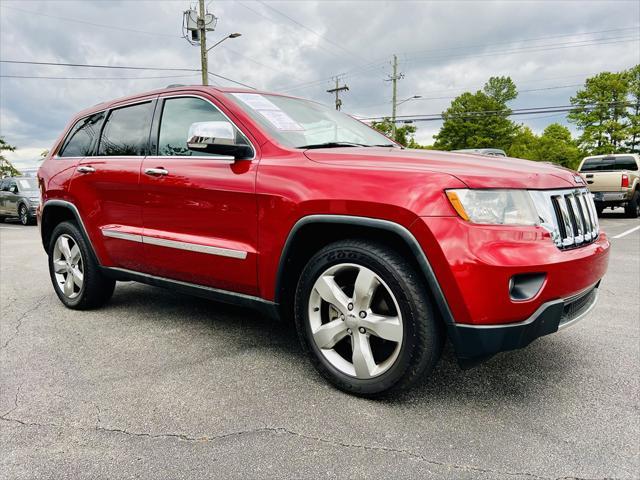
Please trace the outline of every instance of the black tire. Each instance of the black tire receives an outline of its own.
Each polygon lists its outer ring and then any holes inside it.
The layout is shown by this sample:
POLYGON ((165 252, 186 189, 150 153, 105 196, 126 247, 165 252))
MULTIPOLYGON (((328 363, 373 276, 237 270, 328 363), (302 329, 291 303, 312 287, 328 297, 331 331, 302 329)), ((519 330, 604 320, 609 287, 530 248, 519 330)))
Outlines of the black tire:
POLYGON ((625 216, 628 218, 636 218, 640 217, 640 194, 637 189, 633 194, 631 198, 625 207, 625 216))
POLYGON ((18 213, 19 219, 22 225, 26 226, 31 225, 34 223, 35 219, 31 216, 29 215, 29 211, 26 205, 24 204, 20 204, 18 211, 18 213))
POLYGON ((54 289, 58 297, 65 306, 71 309, 84 310, 100 307, 112 297, 116 281, 103 275, 93 254, 80 231, 73 222, 62 222, 55 227, 52 233, 48 253, 49 272, 54 289), (70 237, 79 248, 83 267, 83 279, 81 287, 74 298, 67 297, 58 284, 53 261, 55 244, 62 235, 70 237))
POLYGON ((598 217, 602 216, 604 208, 604 206, 599 206, 597 203, 596 205, 596 210, 598 217))
POLYGON ((410 388, 429 375, 440 358, 444 341, 444 333, 441 322, 436 316, 423 277, 408 260, 388 246, 376 242, 360 240, 344 240, 329 245, 318 252, 310 259, 302 273, 297 286, 295 302, 295 324, 303 348, 320 374, 339 389, 359 396, 372 397, 391 394, 410 388), (381 278, 397 301, 402 318, 403 338, 395 361, 385 372, 372 378, 362 379, 345 374, 329 362, 321 352, 312 336, 309 315, 310 296, 316 281, 327 269, 346 262, 367 268, 381 278))

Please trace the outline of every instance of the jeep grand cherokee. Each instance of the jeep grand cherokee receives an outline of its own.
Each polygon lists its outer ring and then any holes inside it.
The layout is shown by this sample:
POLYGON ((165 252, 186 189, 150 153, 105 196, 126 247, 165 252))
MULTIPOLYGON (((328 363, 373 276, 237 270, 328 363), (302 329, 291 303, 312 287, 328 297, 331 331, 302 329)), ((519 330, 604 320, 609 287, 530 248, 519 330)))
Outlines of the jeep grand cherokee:
POLYGON ((270 315, 294 320, 302 346, 319 372, 340 389, 361 395, 372 396, 404 389, 427 377, 439 359, 444 341, 449 338, 462 365, 469 366, 501 351, 522 348, 535 339, 576 322, 592 308, 608 262, 609 242, 599 227, 594 204, 581 178, 567 170, 531 161, 403 148, 352 117, 310 101, 257 91, 199 87, 165 89, 97 105, 74 117, 38 172, 43 203, 39 213, 43 246, 48 253, 51 282, 60 300, 72 310, 101 306, 111 297, 117 280, 133 280, 257 308, 270 315))

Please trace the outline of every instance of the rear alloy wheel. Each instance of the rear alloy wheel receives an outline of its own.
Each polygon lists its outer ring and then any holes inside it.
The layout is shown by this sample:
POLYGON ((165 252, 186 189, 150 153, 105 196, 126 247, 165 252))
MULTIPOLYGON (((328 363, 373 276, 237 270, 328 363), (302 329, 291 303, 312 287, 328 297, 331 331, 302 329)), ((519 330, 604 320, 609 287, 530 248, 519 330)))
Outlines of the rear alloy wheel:
POLYGON ((31 219, 27 208, 25 204, 21 204, 19 210, 19 218, 22 225, 26 226, 30 224, 31 223, 31 219))
POLYGON ((58 287, 68 299, 72 299, 76 298, 82 290, 84 283, 84 268, 83 259, 79 248, 73 238, 66 234, 63 234, 58 237, 55 243, 52 256, 55 277, 58 287))
POLYGON ((115 281, 105 276, 102 272, 87 244, 76 225, 70 222, 62 222, 53 231, 49 248, 49 270, 54 290, 64 305, 73 309, 88 309, 98 307, 102 305, 111 298, 115 287, 115 281))
POLYGON ((327 246, 312 257, 301 275, 296 293, 295 312, 296 327, 303 347, 320 373, 337 387, 348 392, 371 397, 409 388, 432 370, 440 356, 443 340, 441 326, 432 309, 425 284, 416 268, 402 256, 384 245, 369 241, 345 240, 327 246))

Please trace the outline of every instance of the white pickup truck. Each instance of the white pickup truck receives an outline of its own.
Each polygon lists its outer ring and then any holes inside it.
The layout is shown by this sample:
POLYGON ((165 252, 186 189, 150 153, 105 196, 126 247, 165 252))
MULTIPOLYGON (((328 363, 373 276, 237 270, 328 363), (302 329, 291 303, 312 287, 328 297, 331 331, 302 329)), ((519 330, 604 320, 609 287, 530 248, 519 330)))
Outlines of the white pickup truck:
POLYGON ((579 171, 587 183, 588 187, 593 194, 596 207, 599 215, 606 208, 624 207, 626 216, 633 218, 640 217, 640 154, 610 154, 585 157, 580 164, 579 171))

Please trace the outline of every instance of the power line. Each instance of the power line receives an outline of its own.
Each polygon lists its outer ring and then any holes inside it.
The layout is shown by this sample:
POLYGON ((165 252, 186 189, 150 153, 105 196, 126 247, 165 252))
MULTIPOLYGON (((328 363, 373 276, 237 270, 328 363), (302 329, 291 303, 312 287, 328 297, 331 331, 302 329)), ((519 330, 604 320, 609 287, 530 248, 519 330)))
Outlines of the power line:
MULTIPOLYGON (((542 107, 529 107, 520 109, 464 112, 459 114, 447 114, 447 118, 479 118, 491 116, 511 116, 533 114, 556 113, 591 110, 605 106, 611 107, 616 106, 632 106, 630 102, 622 101, 624 102, 610 102, 575 106, 573 105, 548 106, 542 107)), ((433 113, 431 114, 421 114, 397 116, 398 121, 408 122, 409 121, 436 121, 444 119, 444 113, 433 113)), ((388 117, 360 117, 361 120, 366 120, 371 121, 382 120, 388 117)))
POLYGON ((52 62, 21 61, 13 60, 0 60, 0 63, 19 64, 37 65, 56 66, 73 67, 96 68, 115 69, 138 70, 169 71, 179 71, 200 72, 201 69, 168 67, 152 67, 130 66, 107 65, 91 64, 64 63, 52 62))
POLYGON ((577 37, 589 35, 595 35, 603 33, 607 33, 630 30, 634 30, 637 31, 640 25, 634 25, 634 26, 603 30, 579 33, 571 33, 559 34, 541 37, 511 41, 499 42, 477 46, 467 46, 449 47, 442 49, 437 49, 417 50, 404 52, 404 54, 431 52, 439 51, 460 50, 477 47, 481 48, 485 48, 500 45, 505 45, 517 43, 534 42, 556 38, 573 37, 577 37))
MULTIPOLYGON (((83 64, 67 63, 45 62, 24 61, 6 60, 0 60, 0 63, 21 64, 56 66, 75 67, 94 68, 115 69, 138 70, 144 70, 161 71, 165 70, 172 71, 201 72, 201 69, 166 67, 149 67, 105 65, 83 64)), ((256 90, 256 88, 246 84, 218 74, 209 73, 209 75, 226 80, 227 81, 256 90)))
POLYGON ((63 80, 136 80, 159 79, 182 78, 186 78, 195 75, 195 73, 191 75, 154 76, 138 77, 70 77, 48 76, 11 75, 0 75, 0 78, 29 79, 63 80))
POLYGON ((257 90, 257 88, 249 85, 229 78, 221 75, 208 72, 208 75, 226 80, 227 81, 243 86, 253 90, 257 90))
MULTIPOLYGON (((583 84, 572 84, 570 85, 565 85, 544 87, 532 89, 525 89, 517 91, 518 95, 522 93, 528 93, 533 92, 553 90, 558 89, 571 88, 583 86, 583 84)), ((421 98, 414 97, 415 101, 437 100, 454 99, 463 94, 468 92, 468 90, 453 96, 448 96, 430 97, 418 96, 421 98)), ((390 103, 390 100, 385 102, 379 103, 358 107, 361 108, 368 108, 376 106, 385 105, 390 103)))
POLYGON ((11 6, 2 5, 4 8, 30 14, 76 23, 84 24, 96 27, 115 30, 154 36, 177 38, 183 38, 179 35, 176 35, 145 31, 131 28, 120 27, 91 22, 83 20, 47 14, 45 13, 27 10, 11 6))

